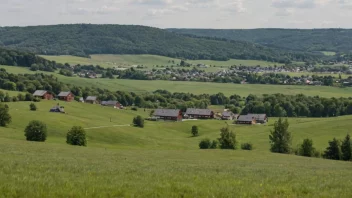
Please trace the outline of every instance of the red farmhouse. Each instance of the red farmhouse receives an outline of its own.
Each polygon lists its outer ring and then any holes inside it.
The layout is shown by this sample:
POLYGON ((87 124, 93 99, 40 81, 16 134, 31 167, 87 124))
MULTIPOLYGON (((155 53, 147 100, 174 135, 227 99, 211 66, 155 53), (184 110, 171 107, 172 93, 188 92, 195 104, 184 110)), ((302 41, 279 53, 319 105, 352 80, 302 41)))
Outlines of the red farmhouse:
POLYGON ((58 96, 58 99, 63 101, 72 102, 70 101, 74 100, 74 95, 69 91, 67 92, 60 92, 58 96))
POLYGON ((54 96, 47 91, 45 90, 36 90, 33 94, 34 97, 37 97, 42 99, 51 100, 53 97, 54 96))

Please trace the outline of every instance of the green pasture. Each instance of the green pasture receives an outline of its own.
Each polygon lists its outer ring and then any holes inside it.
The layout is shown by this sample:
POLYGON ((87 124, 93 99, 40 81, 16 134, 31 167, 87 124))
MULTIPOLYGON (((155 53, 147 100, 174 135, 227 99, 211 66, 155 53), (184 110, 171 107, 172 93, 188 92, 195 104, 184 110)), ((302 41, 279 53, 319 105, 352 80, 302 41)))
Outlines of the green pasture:
MULTIPOLYGON (((121 66, 128 67, 134 65, 143 65, 149 68, 153 68, 153 66, 167 66, 176 65, 180 63, 181 59, 172 58, 168 57, 153 55, 116 55, 103 54, 99 55, 91 55, 91 58, 85 58, 73 56, 51 56, 41 55, 46 59, 55 61, 59 63, 82 64, 87 64, 100 65, 104 67, 108 67, 121 66), (173 60, 175 63, 168 62, 173 60)), ((242 60, 232 59, 227 61, 200 60, 186 60, 186 62, 196 65, 198 64, 202 64, 216 66, 225 66, 225 67, 233 65, 258 66, 272 66, 276 65, 278 66, 283 64, 264 61, 256 60, 242 60)))
MULTIPOLYGON (((311 96, 332 97, 351 97, 352 89, 351 87, 347 88, 342 88, 323 86, 313 86, 291 85, 273 85, 251 84, 212 83, 198 82, 172 81, 160 81, 113 79, 91 79, 76 77, 68 77, 54 73, 40 71, 39 73, 43 73, 57 76, 59 80, 66 83, 73 84, 84 87, 87 86, 91 86, 114 91, 119 90, 133 92, 151 92, 159 89, 163 89, 172 92, 186 92, 197 94, 202 94, 204 93, 213 94, 221 92, 227 95, 237 94, 243 96, 247 96, 250 94, 257 94, 255 95, 282 93, 290 95, 303 94, 311 96)), ((4 66, 0 66, 0 68, 5 68, 10 73, 36 73, 26 68, 22 67, 4 66)))
MULTIPOLYGON (((139 109, 138 111, 122 110, 75 102, 70 103, 60 102, 68 114, 50 113, 49 109, 58 101, 43 101, 36 104, 39 111, 29 112, 29 102, 8 103, 13 121, 7 128, 0 128, 0 197, 350 197, 352 193, 352 183, 351 162, 345 162, 270 153, 268 135, 276 118, 269 118, 268 125, 245 126, 233 125, 229 122, 212 120, 173 122, 146 122, 143 129, 127 126, 137 114, 146 117, 150 110, 139 109), (202 138, 219 138, 219 129, 227 125, 236 132, 239 143, 250 142, 255 146, 253 151, 229 150, 198 150, 198 144, 202 138), (23 131, 28 122, 34 119, 40 120, 48 125, 48 137, 46 143, 26 142, 23 131), (67 132, 74 124, 87 128, 88 146, 84 148, 66 145, 65 138, 67 132), (198 125, 200 137, 191 137, 190 130, 193 125, 198 125)), ((305 138, 312 138, 315 146, 320 151, 327 147, 327 142, 334 137, 341 139, 347 134, 352 126, 351 116, 332 118, 289 118, 294 147, 305 138)))
POLYGON ((332 56, 336 55, 336 52, 330 51, 321 51, 321 53, 322 53, 326 56, 332 56))

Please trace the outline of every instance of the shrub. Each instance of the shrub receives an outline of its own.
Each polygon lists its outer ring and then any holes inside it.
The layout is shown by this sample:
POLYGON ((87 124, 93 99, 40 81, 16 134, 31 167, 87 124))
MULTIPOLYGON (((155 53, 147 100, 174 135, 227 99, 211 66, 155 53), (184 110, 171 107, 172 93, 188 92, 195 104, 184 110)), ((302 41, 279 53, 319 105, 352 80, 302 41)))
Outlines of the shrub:
POLYGON ((133 121, 134 126, 142 128, 144 128, 144 119, 140 116, 138 116, 134 118, 133 121))
POLYGON ((329 145, 324 152, 323 157, 327 159, 340 160, 341 158, 341 153, 340 144, 339 139, 338 141, 335 137, 332 141, 329 141, 329 145))
POLYGON ((313 146, 313 141, 310 139, 304 139, 303 142, 300 147, 298 151, 298 153, 299 155, 309 157, 313 157, 315 154, 315 148, 313 146))
POLYGON ((32 101, 33 99, 33 95, 29 93, 26 93, 25 97, 25 101, 32 101))
POLYGON ((215 149, 218 148, 218 141, 217 140, 213 140, 210 147, 211 149, 215 149))
POLYGON ((342 155, 342 159, 346 161, 350 161, 352 158, 352 151, 351 144, 350 135, 348 134, 343 141, 341 147, 342 155))
POLYGON ((72 129, 68 131, 66 138, 66 143, 72 145, 83 146, 87 146, 86 134, 84 129, 80 126, 75 126, 71 128, 72 129))
POLYGON ((212 144, 210 139, 208 138, 204 138, 206 139, 201 140, 199 144, 199 148, 202 149, 207 149, 211 148, 211 146, 212 144))
POLYGON ((38 97, 34 97, 33 100, 35 102, 40 102, 42 100, 38 97))
POLYGON ((194 137, 197 136, 198 136, 198 127, 196 126, 192 126, 191 132, 194 137))
POLYGON ((241 144, 241 149, 244 150, 252 150, 253 149, 253 145, 250 143, 245 143, 241 144))
POLYGON ((229 130, 229 127, 225 127, 227 128, 223 128, 219 131, 221 131, 219 140, 220 148, 223 149, 237 149, 237 145, 236 136, 234 132, 229 130))
POLYGON ((29 141, 36 141, 43 142, 46 140, 47 134, 47 129, 46 125, 42 122, 40 121, 34 120, 30 122, 26 128, 25 131, 26 140, 29 141))
POLYGON ((270 141, 271 145, 271 152, 280 153, 289 153, 291 148, 290 149, 291 139, 291 134, 288 130, 289 124, 287 120, 287 118, 284 122, 282 118, 279 118, 279 120, 275 122, 274 127, 274 129, 269 136, 270 141))
POLYGON ((9 108, 7 104, 4 104, 6 105, 0 103, 0 126, 3 126, 4 127, 11 123, 12 119, 11 115, 9 113, 9 108))
POLYGON ((30 106, 30 110, 32 111, 36 111, 37 109, 36 105, 33 103, 31 103, 30 106))

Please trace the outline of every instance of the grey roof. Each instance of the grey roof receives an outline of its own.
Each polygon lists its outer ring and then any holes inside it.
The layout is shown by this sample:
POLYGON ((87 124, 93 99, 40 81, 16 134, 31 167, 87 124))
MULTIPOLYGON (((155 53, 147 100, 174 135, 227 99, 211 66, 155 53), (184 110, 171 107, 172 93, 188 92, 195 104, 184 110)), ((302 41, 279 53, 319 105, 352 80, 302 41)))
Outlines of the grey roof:
MULTIPOLYGON (((96 101, 97 99, 97 97, 95 96, 88 96, 86 99, 86 101, 96 101)), ((115 104, 116 104, 116 103, 115 102, 115 104)))
POLYGON ((238 121, 242 121, 249 122, 253 121, 254 117, 250 115, 240 115, 237 120, 238 121))
POLYGON ((45 90, 36 90, 33 94, 33 96, 42 96, 46 93, 48 92, 45 90))
POLYGON ((248 116, 255 117, 256 120, 263 120, 263 121, 267 118, 266 114, 248 114, 248 116))
POLYGON ((180 112, 180 110, 176 109, 156 109, 153 115, 157 117, 178 117, 180 112))
POLYGON ((203 115, 208 116, 212 115, 213 111, 209 109, 200 109, 188 108, 186 112, 187 115, 203 115))
POLYGON ((106 106, 114 106, 118 103, 120 102, 116 101, 103 101, 102 100, 101 105, 106 106))
POLYGON ((224 111, 222 114, 222 116, 227 117, 234 116, 234 114, 230 111, 224 111))
POLYGON ((67 92, 61 92, 57 95, 60 97, 64 97, 68 96, 71 92, 69 91, 67 92))

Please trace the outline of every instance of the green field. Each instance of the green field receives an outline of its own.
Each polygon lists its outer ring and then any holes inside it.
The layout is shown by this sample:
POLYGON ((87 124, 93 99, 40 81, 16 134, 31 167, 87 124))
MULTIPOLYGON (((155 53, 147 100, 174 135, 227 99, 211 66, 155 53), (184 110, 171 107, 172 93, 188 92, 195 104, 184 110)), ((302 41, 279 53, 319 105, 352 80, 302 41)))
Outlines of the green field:
MULTIPOLYGON (((59 63, 82 64, 87 64, 100 65, 104 67, 122 66, 126 67, 134 65, 141 65, 148 66, 148 68, 152 68, 157 65, 162 66, 160 65, 167 66, 176 65, 180 63, 181 59, 177 59, 168 57, 152 55, 91 55, 91 58, 85 58, 73 56, 47 56, 41 55, 46 59, 55 61, 59 63), (174 60, 174 64, 168 61, 174 60)), ((258 65, 263 66, 267 66, 282 65, 279 63, 274 63, 265 61, 251 60, 240 60, 232 59, 228 61, 197 60, 188 60, 187 62, 195 65, 199 64, 203 64, 215 66, 226 66, 237 65, 256 66, 258 65)))
MULTIPOLYGON (((159 89, 163 89, 172 92, 186 92, 197 94, 202 94, 204 93, 213 94, 221 92, 227 95, 237 94, 243 96, 247 96, 250 94, 257 94, 255 95, 282 93, 290 95, 303 94, 311 96, 332 97, 351 97, 352 89, 351 87, 347 88, 340 88, 324 86, 279 85, 246 84, 216 83, 193 82, 173 81, 152 81, 136 80, 114 79, 91 79, 75 77, 67 77, 55 73, 45 72, 40 72, 47 74, 57 76, 59 80, 66 83, 73 84, 84 87, 85 86, 91 86, 114 91, 119 90, 133 92, 151 92, 159 89)), ((22 74, 27 73, 36 73, 26 68, 22 67, 4 66, 0 66, 0 68, 5 68, 10 73, 22 74)))
POLYGON ((336 52, 330 51, 321 51, 321 53, 322 53, 326 56, 332 56, 336 55, 336 52))
MULTIPOLYGON (((37 104, 38 111, 34 112, 29 111, 29 102, 8 103, 14 121, 6 128, 0 128, 0 197, 350 197, 352 193, 351 187, 352 182, 351 163, 270 153, 268 139, 269 132, 275 119, 270 117, 268 125, 246 126, 229 126, 236 132, 239 143, 252 142, 256 148, 252 151, 210 150, 198 150, 198 142, 205 137, 213 139, 219 137, 219 129, 225 125, 225 121, 191 121, 175 123, 169 122, 146 122, 146 127, 142 129, 126 126, 112 126, 129 124, 137 113, 145 117, 150 112, 111 109, 93 105, 74 102, 70 103, 61 103, 68 114, 49 113, 49 109, 57 103, 53 101, 43 101, 37 104), (48 140, 44 143, 26 142, 23 131, 28 122, 33 119, 39 119, 48 125, 48 140), (74 124, 87 128, 88 148, 70 146, 65 143, 65 134, 74 124), (200 137, 190 138, 191 125, 199 125, 200 137)), ((341 139, 349 132, 351 116, 334 118, 308 119, 303 118, 289 119, 294 147, 305 138, 312 138, 317 149, 322 150, 327 146, 327 142, 334 137, 341 139)))
POLYGON ((14 91, 12 91, 0 89, 0 91, 4 93, 8 93, 10 97, 11 96, 16 96, 20 93, 25 94, 24 92, 14 91))

